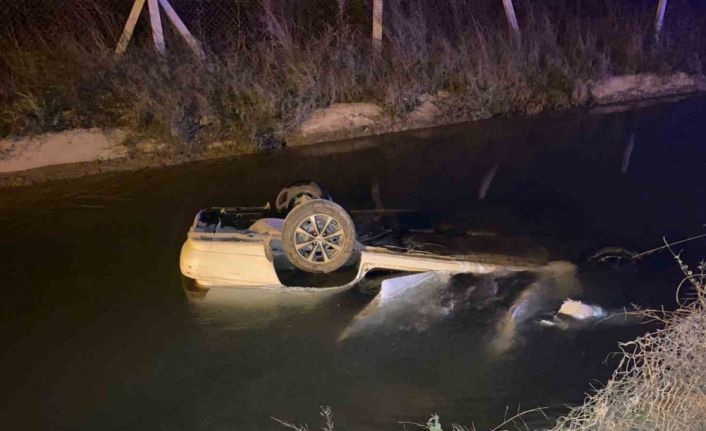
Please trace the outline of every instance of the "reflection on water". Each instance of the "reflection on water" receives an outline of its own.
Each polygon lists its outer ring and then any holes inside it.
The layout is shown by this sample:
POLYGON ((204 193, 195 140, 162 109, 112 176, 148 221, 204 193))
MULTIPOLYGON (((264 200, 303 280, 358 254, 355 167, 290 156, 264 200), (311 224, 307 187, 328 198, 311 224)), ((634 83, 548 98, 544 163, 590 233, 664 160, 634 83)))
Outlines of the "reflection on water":
MULTIPOLYGON (((0 415, 4 429, 253 430, 280 429, 269 416, 312 424, 320 404, 332 405, 340 429, 393 429, 398 421, 422 421, 432 413, 481 428, 498 423, 506 408, 548 406, 557 414, 567 403, 580 401, 591 383, 607 379, 613 363, 603 361, 618 343, 649 329, 644 325, 597 325, 565 331, 536 325, 533 318, 508 321, 508 316, 552 312, 566 296, 609 309, 671 301, 677 274, 671 259, 650 255, 637 271, 578 268, 553 277, 531 272, 492 277, 455 277, 420 305, 372 318, 375 323, 340 341, 341 334, 361 321, 357 317, 374 298, 357 290, 321 296, 269 291, 212 291, 200 300, 187 300, 178 269, 178 252, 197 209, 215 205, 263 205, 285 184, 307 177, 322 183, 345 208, 427 209, 425 223, 458 232, 493 232, 485 238, 526 238, 546 252, 541 259, 577 262, 584 251, 606 245, 631 246, 637 250, 655 247, 662 235, 677 239, 700 233, 706 220, 706 127, 703 100, 695 99, 676 104, 608 115, 589 115, 583 112, 528 119, 498 119, 467 125, 367 139, 330 147, 315 147, 129 173, 116 173, 0 192, 0 263, 3 300, 0 304, 0 377, 6 397, 0 397, 0 415), (487 346, 510 339, 493 356, 487 346), (531 303, 546 293, 557 296, 553 299, 531 303)), ((685 259, 700 259, 704 241, 685 244, 685 259)))
POLYGON ((549 312, 556 311, 561 303, 567 299, 581 294, 583 289, 576 275, 576 267, 568 262, 552 262, 539 272, 537 279, 521 291, 508 310, 496 324, 497 333, 491 341, 490 352, 496 356, 508 351, 513 346, 518 330, 518 326, 549 312))
MULTIPOLYGON (((488 274, 423 273, 393 278, 383 281, 380 293, 362 310, 356 315, 339 337, 340 342, 359 337, 376 337, 394 333, 425 332, 441 324, 448 325, 454 321, 462 321, 464 325, 487 329, 482 343, 477 344, 495 358, 511 349, 523 330, 544 322, 553 316, 566 300, 584 296, 584 290, 574 265, 568 262, 552 262, 535 270, 515 271, 499 271, 488 274)), ((585 325, 572 325, 567 319, 555 327, 562 329, 577 328, 585 325)))
POLYGON ((199 324, 217 327, 221 330, 244 330, 256 328, 264 328, 277 321, 295 320, 304 315, 315 313, 317 309, 324 309, 334 304, 339 304, 346 301, 344 296, 348 289, 263 288, 217 288, 209 288, 207 293, 195 295, 191 291, 188 295, 190 300, 190 309, 199 324))

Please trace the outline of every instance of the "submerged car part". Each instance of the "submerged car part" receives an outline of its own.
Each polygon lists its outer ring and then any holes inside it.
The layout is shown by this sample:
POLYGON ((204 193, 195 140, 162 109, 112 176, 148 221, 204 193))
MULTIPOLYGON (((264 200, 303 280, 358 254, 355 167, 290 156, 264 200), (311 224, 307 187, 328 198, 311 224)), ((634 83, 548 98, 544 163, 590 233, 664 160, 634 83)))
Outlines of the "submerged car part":
POLYGON ((275 208, 278 212, 283 214, 308 201, 321 199, 331 201, 332 199, 330 195, 322 186, 315 182, 306 180, 308 181, 297 181, 283 188, 279 193, 275 201, 275 208))
POLYGON ((602 307, 596 305, 592 305, 568 298, 562 304, 557 314, 571 317, 578 320, 584 320, 592 318, 602 318, 608 315, 602 307))
POLYGON ((635 263, 635 257, 637 253, 631 250, 622 247, 614 246, 606 246, 599 249, 587 256, 584 260, 587 265, 598 266, 603 266, 613 268, 619 268, 631 266, 635 263))

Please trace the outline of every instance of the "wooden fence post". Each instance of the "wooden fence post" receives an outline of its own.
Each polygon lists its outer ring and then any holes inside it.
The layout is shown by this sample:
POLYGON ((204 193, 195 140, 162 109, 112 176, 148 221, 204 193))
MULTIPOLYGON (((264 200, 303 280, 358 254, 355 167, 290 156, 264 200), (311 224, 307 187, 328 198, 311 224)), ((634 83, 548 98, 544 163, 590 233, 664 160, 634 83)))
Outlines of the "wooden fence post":
POLYGON ((521 41, 521 35, 515 12, 514 7, 512 0, 502 0, 508 24, 514 35, 517 42, 521 41))
POLYGON ((129 43, 131 39, 138 19, 144 6, 145 0, 135 0, 130 14, 115 50, 115 54, 121 55, 125 52, 129 43))
POLYGON ((660 34, 663 27, 665 13, 667 4, 667 0, 659 0, 658 3, 655 21, 655 32, 657 38, 660 34))
POLYGON ((168 0, 158 0, 164 10, 167 16, 179 33, 184 39, 189 46, 200 59, 205 59, 205 54, 199 42, 191 33, 171 5, 168 0))
POLYGON ((372 39, 374 51, 379 54, 382 48, 383 24, 383 6, 384 0, 373 0, 373 18, 372 39))
POLYGON ((156 49, 160 55, 165 56, 166 54, 166 47, 164 39, 163 31, 160 14, 158 0, 148 0, 148 6, 150 18, 150 23, 152 31, 153 39, 156 49))

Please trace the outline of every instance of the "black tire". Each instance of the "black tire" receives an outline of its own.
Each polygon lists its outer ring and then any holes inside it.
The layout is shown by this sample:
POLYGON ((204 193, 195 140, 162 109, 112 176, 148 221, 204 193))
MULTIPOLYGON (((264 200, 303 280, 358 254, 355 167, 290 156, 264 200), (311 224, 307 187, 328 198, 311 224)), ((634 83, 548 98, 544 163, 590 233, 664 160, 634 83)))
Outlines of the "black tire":
POLYGON ((284 214, 301 204, 316 199, 332 200, 327 191, 321 186, 315 182, 311 181, 297 181, 287 186, 280 191, 275 201, 275 209, 280 213, 284 214))
POLYGON ((282 244, 285 254, 290 262, 296 267, 302 270, 313 273, 329 273, 335 271, 345 264, 352 256, 356 240, 355 227, 348 213, 338 205, 333 202, 319 199, 306 202, 297 206, 289 213, 284 222, 282 233, 282 244))

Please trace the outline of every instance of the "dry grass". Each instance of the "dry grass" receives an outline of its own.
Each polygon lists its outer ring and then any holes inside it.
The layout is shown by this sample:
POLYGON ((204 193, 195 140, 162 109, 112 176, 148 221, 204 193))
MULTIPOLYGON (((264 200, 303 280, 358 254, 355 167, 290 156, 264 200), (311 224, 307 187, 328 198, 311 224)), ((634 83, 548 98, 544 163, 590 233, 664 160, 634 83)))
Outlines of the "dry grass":
POLYGON ((560 418, 554 430, 559 431, 573 431, 596 430, 625 431, 654 430, 671 431, 706 430, 706 264, 702 261, 694 274, 677 254, 674 254, 685 276, 676 295, 686 290, 688 298, 676 312, 645 312, 648 316, 665 322, 662 329, 621 345, 621 362, 606 386, 587 398, 583 405, 573 409, 567 416, 560 418))
POLYGON ((149 44, 149 34, 143 29, 123 59, 111 55, 126 11, 110 11, 97 0, 70 0, 82 4, 82 32, 71 31, 74 26, 58 16, 35 27, 12 28, 0 40, 0 137, 79 127, 125 127, 139 133, 180 142, 196 143, 225 140, 251 145, 266 138, 283 136, 294 129, 313 109, 337 102, 369 101, 381 104, 392 117, 399 117, 417 107, 423 94, 450 93, 446 110, 449 121, 472 119, 501 114, 532 114, 548 109, 562 109, 580 103, 575 83, 612 74, 646 71, 701 73, 704 10, 693 10, 678 0, 671 2, 667 32, 657 45, 651 32, 653 9, 638 7, 626 0, 567 3, 516 1, 523 34, 521 45, 511 43, 498 2, 461 0, 438 2, 387 0, 385 52, 375 61, 370 49, 368 11, 361 0, 331 2, 282 0, 237 2, 239 9, 247 6, 251 24, 236 32, 215 34, 201 31, 210 54, 203 63, 192 56, 173 35, 168 35, 169 58, 159 60, 149 44), (329 14, 310 16, 315 4, 328 5, 329 14))
MULTIPOLYGON (((320 415, 322 418, 323 424, 320 431, 334 431, 334 426, 333 413, 332 409, 328 406, 320 406, 320 415)), ((273 420, 287 429, 295 431, 310 431, 308 424, 298 425, 292 423, 284 420, 272 417, 273 420)))

